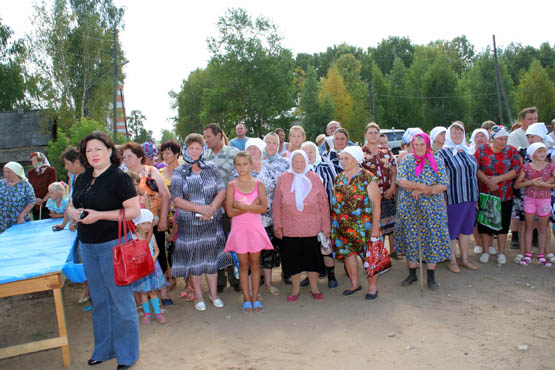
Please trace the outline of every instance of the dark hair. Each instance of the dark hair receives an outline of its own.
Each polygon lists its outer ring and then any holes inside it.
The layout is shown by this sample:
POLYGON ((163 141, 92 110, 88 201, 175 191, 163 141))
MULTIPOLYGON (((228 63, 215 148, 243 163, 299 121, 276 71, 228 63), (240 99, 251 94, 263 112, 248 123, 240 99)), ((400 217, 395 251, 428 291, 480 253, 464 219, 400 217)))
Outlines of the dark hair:
POLYGON ((197 133, 192 133, 186 136, 184 143, 187 148, 190 144, 195 142, 199 143, 202 148, 204 145, 204 140, 203 136, 197 133))
POLYGON ((168 140, 163 143, 162 144, 160 148, 160 153, 168 149, 174 154, 176 154, 179 156, 181 153, 181 148, 179 144, 173 140, 168 140))
POLYGON ((285 130, 281 128, 279 128, 279 127, 275 129, 274 132, 275 133, 279 135, 280 131, 281 132, 285 134, 285 130))
POLYGON ((525 118, 527 114, 530 114, 537 113, 537 109, 534 105, 533 107, 524 108, 520 113, 520 118, 523 119, 525 118))
POLYGON ((88 141, 93 140, 98 140, 102 142, 107 148, 112 150, 110 158, 110 162, 114 165, 120 167, 121 161, 117 155, 117 151, 112 141, 109 136, 105 132, 99 131, 93 131, 88 135, 80 141, 79 146, 80 157, 81 163, 87 167, 91 167, 86 157, 86 148, 88 141))
POLYGON ((347 130, 343 128, 339 127, 341 128, 336 129, 336 132, 335 130, 333 137, 334 135, 334 138, 337 133, 341 133, 345 135, 348 141, 349 139, 349 135, 347 130))
POLYGON ((141 159, 141 164, 144 164, 146 155, 142 147, 138 144, 134 142, 128 142, 124 144, 120 147, 120 149, 122 154, 122 156, 124 151, 128 149, 129 150, 139 158, 141 159))
POLYGON ((72 146, 68 146, 62 154, 61 158, 63 159, 61 160, 66 160, 73 163, 74 161, 78 160, 81 162, 80 154, 78 149, 77 148, 72 146))
POLYGON ((216 136, 219 132, 222 136, 223 139, 223 132, 221 128, 218 123, 211 123, 204 127, 203 131, 210 129, 213 135, 216 136))

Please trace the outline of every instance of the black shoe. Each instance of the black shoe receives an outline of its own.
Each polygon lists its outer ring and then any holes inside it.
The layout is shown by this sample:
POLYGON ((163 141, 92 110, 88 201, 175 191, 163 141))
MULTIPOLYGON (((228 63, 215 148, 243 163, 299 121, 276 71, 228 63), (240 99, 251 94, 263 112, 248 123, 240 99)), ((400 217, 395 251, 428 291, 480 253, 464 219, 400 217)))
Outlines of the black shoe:
POLYGON ((288 276, 287 278, 282 272, 282 279, 285 284, 290 285, 292 284, 291 280, 288 276))
POLYGON ((92 358, 88 360, 88 365, 90 366, 94 366, 102 363, 102 361, 94 360, 92 358))
POLYGON ((344 290, 342 294, 345 296, 348 296, 354 294, 356 292, 361 290, 361 286, 360 286, 357 288, 352 290, 348 289, 344 290))
POLYGON ((413 276, 409 275, 406 279, 402 281, 401 285, 405 287, 410 285, 418 280, 419 279, 415 276, 413 276))
POLYGON ((241 286, 238 284, 234 285, 233 284, 233 288, 235 292, 241 292, 241 286))
POLYGON ((310 285, 310 283, 308 277, 306 278, 305 279, 301 281, 300 286, 302 287, 306 287, 310 285))
POLYGON ((218 286, 217 288, 217 292, 220 293, 222 293, 224 291, 225 287, 223 286, 218 286))
POLYGON ((117 366, 117 370, 120 370, 127 369, 131 368, 132 365, 130 365, 118 364, 117 366))
POLYGON ((317 278, 322 279, 323 279, 327 276, 326 273, 319 273, 319 277, 317 278))
POLYGON ((338 283, 336 279, 329 279, 328 282, 328 287, 331 289, 336 288, 338 285, 338 283))
POLYGON ((427 283, 429 289, 433 291, 435 291, 439 289, 439 284, 434 280, 428 280, 427 283))
POLYGON ((377 290, 375 294, 369 293, 366 294, 365 297, 366 300, 373 300, 377 298, 378 296, 378 292, 377 290))

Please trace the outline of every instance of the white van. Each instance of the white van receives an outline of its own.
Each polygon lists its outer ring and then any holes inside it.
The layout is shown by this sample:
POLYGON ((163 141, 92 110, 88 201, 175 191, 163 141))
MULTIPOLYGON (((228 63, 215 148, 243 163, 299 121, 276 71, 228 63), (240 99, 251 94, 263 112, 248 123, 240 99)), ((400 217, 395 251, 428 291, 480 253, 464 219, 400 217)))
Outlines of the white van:
POLYGON ((398 154, 400 150, 402 137, 405 132, 405 130, 399 129, 382 129, 381 128, 380 133, 386 136, 388 140, 388 145, 394 154, 398 154))

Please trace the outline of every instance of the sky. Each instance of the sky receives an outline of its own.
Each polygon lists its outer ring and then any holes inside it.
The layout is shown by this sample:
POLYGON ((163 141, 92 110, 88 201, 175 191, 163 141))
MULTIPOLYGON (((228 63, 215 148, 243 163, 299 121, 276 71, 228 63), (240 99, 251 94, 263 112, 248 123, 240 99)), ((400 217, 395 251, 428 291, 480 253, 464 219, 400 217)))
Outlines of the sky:
MULTIPOLYGON (((176 110, 172 109, 172 100, 169 95, 171 90, 178 92, 184 79, 196 68, 205 68, 210 58, 206 40, 219 34, 215 23, 232 7, 243 7, 252 17, 265 16, 277 24, 283 37, 282 43, 295 54, 324 52, 328 47, 344 43, 364 48, 377 46, 381 40, 390 36, 408 36, 414 44, 423 44, 440 39, 449 40, 464 34, 478 52, 492 43, 494 33, 499 48, 515 42, 538 47, 544 42, 555 43, 555 30, 553 20, 555 2, 534 0, 522 1, 450 1, 422 0, 357 1, 301 0, 294 1, 234 0, 190 1, 168 0, 114 0, 115 4, 125 8, 125 28, 119 37, 128 63, 123 67, 126 75, 124 95, 126 111, 139 110, 147 117, 144 127, 153 131, 155 138, 160 138, 162 129, 172 129, 176 110)), ((16 37, 21 37, 30 32, 33 0, 0 0, 0 17, 14 32, 16 37)))

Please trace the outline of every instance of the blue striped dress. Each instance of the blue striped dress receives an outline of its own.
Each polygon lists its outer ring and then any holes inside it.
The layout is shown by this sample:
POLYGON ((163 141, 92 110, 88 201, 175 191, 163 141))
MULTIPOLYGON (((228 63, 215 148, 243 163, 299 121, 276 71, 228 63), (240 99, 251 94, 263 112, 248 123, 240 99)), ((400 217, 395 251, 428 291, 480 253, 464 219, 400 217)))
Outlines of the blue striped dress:
MULTIPOLYGON (((224 252, 225 242, 225 237, 222 225, 223 207, 219 208, 214 217, 208 221, 203 221, 192 212, 188 212, 176 207, 178 230, 173 258, 172 275, 176 277, 187 277, 191 274, 197 276, 204 274, 216 274, 218 270, 231 265, 232 261, 231 254, 224 252)), ((225 184, 219 172, 213 164, 204 165, 199 175, 191 171, 190 176, 186 176, 186 163, 174 170, 171 183, 171 198, 181 198, 198 205, 209 205, 219 192, 225 190, 225 184)))
POLYGON ((477 201, 479 195, 477 177, 478 164, 475 157, 464 152, 459 152, 454 156, 450 148, 444 148, 436 153, 436 157, 442 158, 445 164, 449 181, 448 188, 446 192, 447 200, 447 204, 451 205, 477 201))

